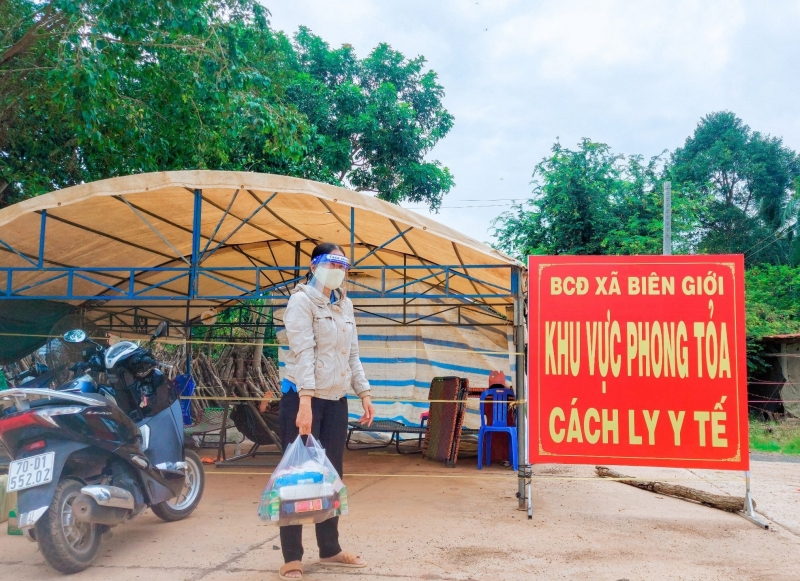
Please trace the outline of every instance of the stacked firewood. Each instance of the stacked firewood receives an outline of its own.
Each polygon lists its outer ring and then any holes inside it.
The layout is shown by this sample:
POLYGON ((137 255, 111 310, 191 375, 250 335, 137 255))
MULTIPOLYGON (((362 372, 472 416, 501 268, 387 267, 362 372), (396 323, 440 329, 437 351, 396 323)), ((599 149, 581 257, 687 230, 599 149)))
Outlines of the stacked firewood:
MULTIPOLYGON (((219 355, 213 359, 201 350, 192 355, 192 376, 196 385, 194 396, 201 398, 192 400, 192 416, 199 419, 204 408, 219 407, 222 397, 240 397, 278 400, 281 394, 279 374, 276 365, 271 359, 256 351, 253 346, 232 344, 225 347, 219 355), (258 353, 259 358, 254 358, 254 352, 258 353)), ((158 354, 158 359, 173 366, 168 373, 171 379, 186 370, 186 352, 181 346, 170 353, 165 350, 158 354)))

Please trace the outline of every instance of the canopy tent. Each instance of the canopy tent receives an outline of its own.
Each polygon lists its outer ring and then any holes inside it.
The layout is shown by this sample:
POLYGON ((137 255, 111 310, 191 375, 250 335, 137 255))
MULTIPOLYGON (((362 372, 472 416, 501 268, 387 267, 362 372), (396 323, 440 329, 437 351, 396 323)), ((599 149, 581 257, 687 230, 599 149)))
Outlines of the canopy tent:
MULTIPOLYGON (((368 316, 359 321, 361 330, 366 327, 497 327, 511 339, 516 364, 514 383, 520 398, 524 398, 524 266, 490 247, 430 219, 368 195, 325 184, 291 177, 251 173, 194 170, 133 175, 79 185, 33 198, 0 210, 0 300, 10 302, 34 299, 60 302, 74 307, 101 328, 122 334, 150 332, 160 319, 169 320, 185 333, 209 309, 235 305, 246 299, 268 299, 276 308, 285 303, 293 286, 305 276, 314 245, 324 240, 342 245, 352 261, 350 295, 359 312, 368 316)), ((7 333, 0 340, 13 340, 7 333)))
POLYGON ((194 320, 210 306, 222 306, 243 298, 286 296, 288 290, 306 270, 312 248, 318 241, 333 241, 345 247, 353 263, 354 297, 423 299, 424 293, 407 293, 407 284, 422 282, 467 305, 481 305, 505 316, 505 307, 513 305, 522 265, 486 245, 422 216, 361 193, 292 177, 237 172, 182 171, 135 175, 99 181, 52 192, 0 210, 0 299, 36 298, 68 302, 106 319, 106 327, 141 328, 145 319, 194 320), (407 282, 398 286, 385 283, 399 276, 407 282), (359 276, 378 281, 359 285, 359 276))

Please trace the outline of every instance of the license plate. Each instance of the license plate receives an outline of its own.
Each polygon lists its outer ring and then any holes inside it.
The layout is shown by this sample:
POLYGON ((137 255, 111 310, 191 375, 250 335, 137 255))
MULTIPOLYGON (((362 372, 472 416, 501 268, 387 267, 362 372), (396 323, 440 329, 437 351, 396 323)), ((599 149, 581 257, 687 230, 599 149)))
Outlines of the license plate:
POLYGON ((52 481, 55 452, 49 452, 47 453, 13 461, 9 465, 9 469, 7 485, 7 492, 14 492, 46 484, 52 481))

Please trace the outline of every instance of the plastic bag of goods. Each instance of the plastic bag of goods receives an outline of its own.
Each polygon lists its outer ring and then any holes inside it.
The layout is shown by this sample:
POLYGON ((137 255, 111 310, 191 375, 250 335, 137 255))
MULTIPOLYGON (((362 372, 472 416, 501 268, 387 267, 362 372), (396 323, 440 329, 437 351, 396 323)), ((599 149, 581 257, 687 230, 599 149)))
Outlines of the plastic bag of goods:
POLYGON ((272 475, 262 495, 257 515, 263 520, 284 526, 319 523, 336 516, 348 514, 348 504, 346 488, 339 475, 327 457, 324 449, 314 437, 309 434, 305 444, 300 436, 287 447, 281 460, 272 475))

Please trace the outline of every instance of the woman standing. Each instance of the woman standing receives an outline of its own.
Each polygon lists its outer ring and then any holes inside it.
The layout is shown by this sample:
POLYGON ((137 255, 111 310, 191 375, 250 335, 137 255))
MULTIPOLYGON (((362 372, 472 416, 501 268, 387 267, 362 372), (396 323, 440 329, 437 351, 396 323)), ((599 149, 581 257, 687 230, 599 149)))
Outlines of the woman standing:
MULTIPOLYGON (((283 381, 279 415, 281 441, 286 445, 301 435, 313 434, 325 449, 328 457, 339 474, 343 476, 343 459, 348 423, 348 406, 345 395, 350 387, 361 399, 364 413, 359 422, 370 425, 374 416, 369 385, 359 358, 358 343, 353 306, 342 288, 350 265, 341 247, 331 243, 321 243, 313 249, 309 281, 305 284, 299 284, 293 292, 284 314, 284 322, 290 350, 286 358, 286 377, 283 381)), ((366 561, 356 554, 342 551, 338 536, 338 516, 315 525, 321 565, 361 568, 366 566, 366 561)), ((302 579, 302 525, 280 527, 281 546, 285 563, 278 573, 281 579, 302 579)))

